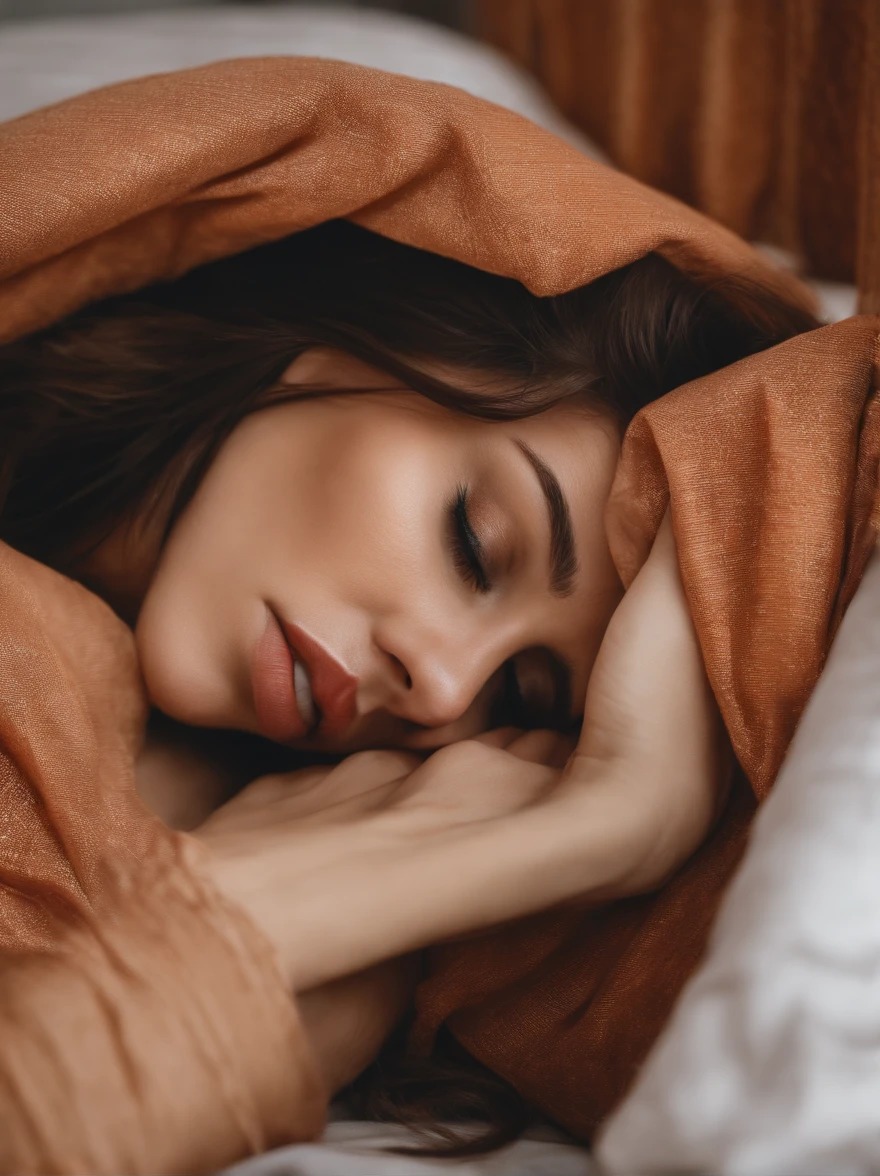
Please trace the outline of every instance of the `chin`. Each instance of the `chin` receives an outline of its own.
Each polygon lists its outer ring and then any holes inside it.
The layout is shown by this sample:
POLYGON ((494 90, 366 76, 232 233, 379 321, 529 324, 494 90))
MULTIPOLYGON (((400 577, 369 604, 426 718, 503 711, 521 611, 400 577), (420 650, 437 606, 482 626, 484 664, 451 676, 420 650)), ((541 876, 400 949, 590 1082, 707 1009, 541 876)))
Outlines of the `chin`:
POLYGON ((250 726, 224 676, 212 670, 211 663, 200 651, 173 641, 158 642, 152 639, 148 628, 142 631, 139 625, 135 634, 142 675, 150 704, 178 722, 193 726, 250 730, 250 726))

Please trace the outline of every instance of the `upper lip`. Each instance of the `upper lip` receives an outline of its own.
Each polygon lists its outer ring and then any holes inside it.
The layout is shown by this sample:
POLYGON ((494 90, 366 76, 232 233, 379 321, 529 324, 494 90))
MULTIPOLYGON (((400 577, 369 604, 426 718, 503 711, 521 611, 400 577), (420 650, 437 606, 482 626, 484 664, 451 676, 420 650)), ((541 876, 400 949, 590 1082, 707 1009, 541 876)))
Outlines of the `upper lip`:
POLYGON ((358 678, 347 670, 320 642, 299 626, 279 618, 285 637, 293 652, 304 664, 308 672, 314 700, 321 716, 316 732, 323 736, 338 736, 345 732, 356 716, 358 678))

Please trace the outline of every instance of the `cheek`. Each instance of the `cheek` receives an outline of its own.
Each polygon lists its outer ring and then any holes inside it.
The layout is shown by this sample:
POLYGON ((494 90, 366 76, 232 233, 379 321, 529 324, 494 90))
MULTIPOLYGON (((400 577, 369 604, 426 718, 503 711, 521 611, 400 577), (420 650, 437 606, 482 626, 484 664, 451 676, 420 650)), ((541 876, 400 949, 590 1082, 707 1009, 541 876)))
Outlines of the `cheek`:
POLYGON ((265 622, 264 600, 278 596, 291 577, 290 543, 296 517, 290 510, 296 494, 289 457, 277 443, 259 447, 261 461, 250 460, 258 453, 247 434, 242 445, 230 445, 220 454, 167 541, 138 617, 136 636, 146 685, 153 703, 180 721, 209 726, 248 726, 250 703, 250 655, 265 622))
POLYGON ((243 725, 242 699, 248 697, 250 689, 248 653, 260 625, 261 598, 249 588, 248 577, 260 552, 258 537, 237 528, 235 517, 230 518, 222 535, 202 530, 200 517, 185 518, 171 537, 138 616, 135 634, 147 691, 153 704, 177 720, 195 725, 239 727, 243 725))
POLYGON ((261 435, 254 434, 222 452, 170 536, 141 609, 136 632, 147 689, 154 704, 180 721, 207 726, 252 727, 251 653, 265 623, 265 600, 283 609, 284 613, 318 632, 364 631, 374 620, 406 607, 408 599, 426 600, 442 582, 442 500, 437 488, 437 473, 415 445, 338 428, 328 444, 319 432, 304 446, 300 437, 261 435))
POLYGON ((312 565, 307 574, 324 580, 340 597, 369 611, 382 611, 398 592, 421 592, 437 581, 439 559, 442 552, 442 504, 428 463, 411 449, 395 449, 380 443, 350 452, 348 461, 332 469, 317 469, 303 526, 315 538, 312 565))

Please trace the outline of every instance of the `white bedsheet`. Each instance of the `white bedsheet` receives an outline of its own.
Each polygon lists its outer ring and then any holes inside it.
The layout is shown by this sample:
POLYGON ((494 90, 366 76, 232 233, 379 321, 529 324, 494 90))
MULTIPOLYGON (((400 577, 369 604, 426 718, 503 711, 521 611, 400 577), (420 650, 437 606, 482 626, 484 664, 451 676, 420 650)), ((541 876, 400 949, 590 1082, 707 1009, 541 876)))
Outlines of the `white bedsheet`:
POLYGON ((391 1146, 413 1146, 416 1138, 402 1127, 372 1123, 341 1121, 330 1124, 321 1142, 281 1148, 227 1170, 222 1176, 449 1176, 454 1173, 458 1176, 600 1176, 584 1149, 554 1140, 550 1131, 541 1133, 542 1138, 525 1138, 491 1155, 456 1161, 393 1155, 382 1149, 391 1146))

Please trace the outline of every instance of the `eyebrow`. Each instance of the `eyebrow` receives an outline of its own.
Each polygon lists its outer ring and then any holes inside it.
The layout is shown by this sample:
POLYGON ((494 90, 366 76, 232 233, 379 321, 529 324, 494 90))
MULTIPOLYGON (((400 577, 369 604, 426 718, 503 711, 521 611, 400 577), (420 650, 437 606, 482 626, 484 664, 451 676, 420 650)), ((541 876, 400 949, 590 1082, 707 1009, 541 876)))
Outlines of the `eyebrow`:
POLYGON ((537 477, 547 505, 550 524, 550 567, 551 589, 555 595, 563 597, 570 595, 574 589, 574 578, 579 568, 569 507, 558 480, 552 469, 522 440, 515 438, 515 443, 531 465, 537 477))

